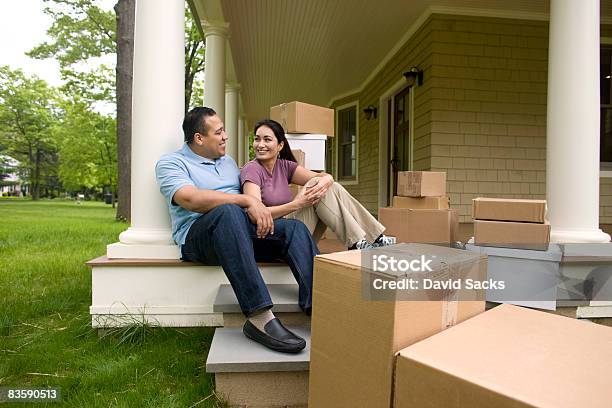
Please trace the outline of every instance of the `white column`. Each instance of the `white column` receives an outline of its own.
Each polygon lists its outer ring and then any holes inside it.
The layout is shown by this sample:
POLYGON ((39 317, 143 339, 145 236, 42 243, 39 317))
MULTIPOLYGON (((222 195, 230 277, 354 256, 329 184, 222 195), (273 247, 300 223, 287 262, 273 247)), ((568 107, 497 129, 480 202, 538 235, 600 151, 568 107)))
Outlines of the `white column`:
POLYGON ((599 78, 599 39, 600 9, 599 0, 550 0, 550 11, 547 122, 547 197, 551 227, 551 242, 609 242, 611 237, 599 229, 599 137, 600 133, 599 78))
POLYGON ((238 163, 240 162, 239 153, 239 142, 240 144, 238 125, 238 96, 240 88, 240 85, 236 83, 228 83, 225 88, 225 118, 224 123, 226 132, 228 137, 226 153, 234 159, 238 163))
POLYGON ((174 259, 179 257, 179 250, 172 240, 168 207, 159 191, 154 172, 155 164, 162 154, 177 150, 182 145, 182 133, 181 126, 184 113, 184 0, 139 0, 136 4, 134 50, 133 91, 131 181, 131 227, 119 235, 120 242, 107 246, 107 256, 111 258, 174 259))
POLYGON ((238 134, 239 150, 240 166, 244 165, 248 160, 248 152, 247 141, 245 140, 247 133, 245 130, 245 116, 240 114, 238 124, 238 134))
POLYGON ((226 42, 228 35, 228 23, 220 23, 214 24, 206 21, 202 21, 202 25, 204 29, 205 39, 206 43, 205 56, 206 65, 204 73, 204 106, 213 108, 221 119, 225 121, 225 93, 226 71, 226 42))

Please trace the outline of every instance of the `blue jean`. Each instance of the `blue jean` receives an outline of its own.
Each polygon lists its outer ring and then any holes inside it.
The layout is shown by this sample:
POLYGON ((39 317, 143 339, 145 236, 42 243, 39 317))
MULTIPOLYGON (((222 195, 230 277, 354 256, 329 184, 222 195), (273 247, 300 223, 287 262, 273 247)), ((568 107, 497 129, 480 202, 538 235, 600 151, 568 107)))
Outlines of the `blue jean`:
POLYGON ((278 219, 274 221, 274 235, 269 234, 263 239, 257 238, 256 232, 257 226, 251 222, 245 210, 234 204, 223 204, 200 216, 190 228, 182 249, 183 259, 199 262, 209 265, 221 265, 235 293, 243 313, 248 316, 254 312, 271 308, 273 304, 256 262, 270 262, 282 260, 288 264, 299 286, 299 306, 309 313, 312 303, 312 284, 314 257, 319 252, 306 226, 298 220, 278 219))

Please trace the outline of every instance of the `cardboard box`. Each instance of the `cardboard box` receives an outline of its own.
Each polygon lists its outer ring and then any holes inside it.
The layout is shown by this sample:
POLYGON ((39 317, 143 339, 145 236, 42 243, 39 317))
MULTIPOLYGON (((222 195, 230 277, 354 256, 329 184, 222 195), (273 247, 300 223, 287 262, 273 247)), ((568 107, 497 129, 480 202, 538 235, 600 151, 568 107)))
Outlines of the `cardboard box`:
POLYGON ((424 209, 450 209, 450 202, 449 197, 445 196, 431 197, 411 197, 394 196, 392 208, 424 209))
POLYGON ((397 191, 397 195, 402 196, 415 197, 438 196, 442 196, 446 195, 446 172, 404 171, 402 172, 398 172, 397 191))
POLYGON ((334 110, 329 108, 322 107, 301 102, 293 101, 295 102, 284 103, 270 108, 270 118, 280 123, 287 133, 304 133, 323 134, 332 137, 334 136, 334 110))
POLYGON ((295 158, 296 158, 298 165, 305 167, 305 153, 303 150, 299 149, 292 149, 291 151, 295 158))
POLYGON ((542 250, 547 250, 550 238, 550 224, 527 223, 515 222, 489 221, 474 220, 474 245, 512 248, 542 250))
POLYGON ((507 199, 495 198, 480 198, 473 199, 472 214, 473 219, 482 220, 512 221, 521 222, 527 222, 544 223, 546 214, 546 200, 507 199))
POLYGON ((458 229, 458 215, 456 210, 452 209, 440 210, 427 209, 420 210, 401 208, 379 208, 379 215, 378 220, 386 227, 385 234, 396 237, 397 243, 404 242, 439 244, 444 244, 448 245, 456 240, 458 229))
MULTIPOLYGON (((482 301, 377 301, 365 300, 362 290, 363 280, 376 276, 374 272, 361 269, 361 252, 370 253, 383 248, 369 251, 350 251, 324 255, 315 257, 313 297, 312 334, 310 357, 309 407, 389 407, 392 400, 393 369, 396 353, 404 347, 426 338, 451 325, 481 313, 485 307, 482 301), (447 313, 450 309, 454 310, 452 320, 447 313)), ((394 247, 427 247, 448 262, 446 267, 454 269, 456 264, 451 258, 457 255, 464 260, 466 251, 421 244, 403 244, 394 247)), ((478 256, 469 258, 472 273, 482 277, 486 274, 486 257, 474 253, 478 256)))
POLYGON ((429 338, 400 351, 396 365, 394 399, 394 408, 419 407, 471 407, 475 408, 496 407, 611 407, 612 403, 612 328, 561 316, 509 305, 501 305, 429 338))

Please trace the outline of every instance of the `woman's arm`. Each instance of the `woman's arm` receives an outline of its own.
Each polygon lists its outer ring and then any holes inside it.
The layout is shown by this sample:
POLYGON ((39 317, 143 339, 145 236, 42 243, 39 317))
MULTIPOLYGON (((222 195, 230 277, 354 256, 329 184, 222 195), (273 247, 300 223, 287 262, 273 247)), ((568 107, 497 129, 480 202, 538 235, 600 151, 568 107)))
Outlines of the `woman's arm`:
MULTIPOLYGON (((312 205, 312 204, 305 196, 304 192, 299 192, 292 201, 281 205, 266 207, 270 210, 273 219, 277 219, 305 207, 312 205)), ((258 185, 247 180, 243 185, 243 193, 253 197, 260 201, 261 201, 261 190, 258 185)))
POLYGON ((322 172, 320 173, 315 172, 298 165, 293 175, 291 182, 300 185, 307 185, 305 194, 308 199, 312 201, 315 201, 323 197, 330 186, 334 183, 334 179, 330 174, 322 172))

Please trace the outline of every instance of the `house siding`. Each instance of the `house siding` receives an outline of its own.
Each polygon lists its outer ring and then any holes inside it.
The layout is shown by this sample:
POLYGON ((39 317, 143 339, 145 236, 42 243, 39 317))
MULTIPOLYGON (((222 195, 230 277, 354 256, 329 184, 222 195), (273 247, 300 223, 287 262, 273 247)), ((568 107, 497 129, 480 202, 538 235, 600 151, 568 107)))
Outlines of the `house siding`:
POLYGON ((431 170, 447 171, 449 195, 452 207, 458 209, 462 223, 471 221, 471 204, 473 197, 490 196, 510 198, 545 198, 546 119, 548 22, 536 21, 433 15, 432 20, 432 70, 430 79, 433 90, 432 97, 431 170))
MULTIPOLYGON (((346 189, 362 203, 371 213, 376 214, 378 210, 379 162, 379 115, 376 119, 366 120, 362 108, 371 104, 378 106, 380 96, 393 86, 402 77, 407 68, 414 65, 418 66, 425 71, 425 76, 431 67, 431 19, 428 19, 397 52, 386 66, 381 71, 362 91, 335 101, 331 107, 335 107, 359 100, 358 124, 359 128, 358 155, 358 183, 345 185, 346 189)), ((415 94, 414 101, 414 167, 418 170, 426 170, 430 168, 431 148, 430 140, 431 124, 431 100, 430 93, 431 84, 424 83, 415 94)), ((332 161, 336 161, 335 145, 328 151, 331 155, 332 161)))
MULTIPOLYGON (((452 207, 458 210, 461 222, 471 222, 471 201, 477 196, 544 199, 546 191, 546 118, 548 47, 548 22, 494 18, 433 14, 415 33, 371 82, 361 92, 334 102, 333 108, 358 99, 360 108, 372 104, 377 106, 380 96, 397 81, 408 67, 416 65, 424 70, 424 84, 414 88, 414 170, 447 171, 448 193, 452 207)), ((378 119, 366 121, 363 112, 359 112, 359 183, 346 188, 372 212, 376 214, 378 193, 378 119)), ((612 178, 601 178, 600 223, 612 223, 612 178)), ((612 36, 612 26, 601 26, 601 36, 612 36)))

